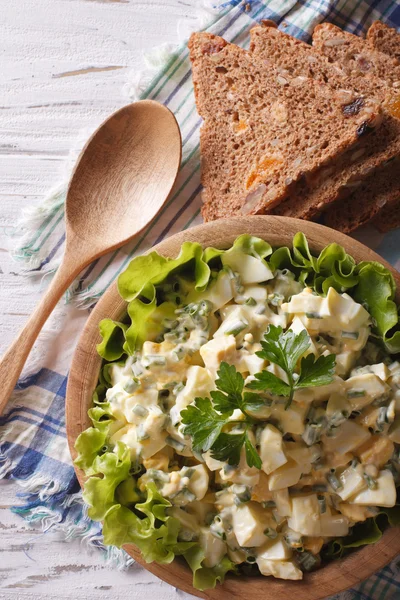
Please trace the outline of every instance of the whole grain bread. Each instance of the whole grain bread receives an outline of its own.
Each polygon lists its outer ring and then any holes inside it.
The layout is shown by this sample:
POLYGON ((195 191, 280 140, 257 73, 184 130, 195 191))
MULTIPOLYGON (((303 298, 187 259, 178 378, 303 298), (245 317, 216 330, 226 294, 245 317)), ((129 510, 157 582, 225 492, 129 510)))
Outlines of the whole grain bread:
POLYGON ((262 214, 268 212, 286 197, 304 174, 311 174, 350 148, 357 149, 362 134, 376 124, 379 107, 374 100, 366 99, 359 110, 347 110, 345 104, 324 84, 311 80, 293 83, 290 77, 285 79, 273 65, 267 68, 243 49, 211 34, 203 32, 191 35, 189 46, 197 108, 204 121, 201 131, 202 181, 204 187, 202 215, 206 221, 237 214, 262 214))
POLYGON ((400 62, 400 33, 395 29, 388 26, 380 21, 377 21, 372 24, 367 33, 367 40, 371 47, 396 59, 400 62))
MULTIPOLYGON (((390 202, 379 211, 379 213, 372 222, 372 223, 377 229, 383 233, 385 233, 396 228, 400 227, 400 203, 398 200, 398 192, 396 202, 390 202)), ((400 186, 400 179, 399 172, 397 172, 397 186, 400 186)))
POLYGON ((387 85, 395 88, 399 88, 400 76, 400 65, 397 59, 374 49, 362 38, 344 31, 332 24, 328 23, 324 23, 316 26, 313 33, 313 47, 327 57, 330 62, 340 63, 340 68, 346 73, 355 77, 362 78, 373 75, 385 81, 387 85))
MULTIPOLYGON (((382 79, 391 87, 392 97, 386 104, 386 111, 396 118, 400 120, 400 65, 396 57, 389 56, 380 51, 375 50, 369 42, 359 37, 342 31, 333 25, 325 23, 316 27, 313 36, 313 46, 321 52, 334 64, 345 71, 360 79, 369 78, 374 75, 382 79)), ((377 226, 384 227, 388 230, 400 226, 400 220, 395 219, 395 209, 396 203, 400 202, 399 176, 399 162, 395 160, 382 175, 378 175, 374 185, 375 190, 383 189, 382 197, 376 196, 376 206, 381 207, 374 220, 377 226), (394 184, 388 197, 386 190, 387 186, 386 178, 393 180, 394 184)), ((351 198, 354 205, 351 213, 360 215, 358 226, 366 222, 365 205, 371 205, 373 197, 369 194, 364 197, 357 193, 351 198)), ((348 232, 350 227, 355 228, 350 216, 349 221, 344 226, 348 232)), ((341 211, 342 216, 349 214, 346 210, 341 211)))
MULTIPOLYGON (((302 186, 297 188, 289 198, 277 206, 273 213, 277 214, 308 219, 313 218, 333 201, 350 194, 370 173, 386 165, 388 161, 400 154, 400 120, 386 113, 381 127, 370 134, 359 149, 342 155, 330 169, 322 170, 320 174, 326 177, 306 177, 302 186)), ((300 79, 305 77, 328 83, 334 89, 345 98, 348 105, 352 102, 355 108, 366 97, 374 98, 378 102, 390 101, 392 92, 381 79, 373 77, 361 78, 346 74, 335 65, 330 64, 327 59, 309 45, 278 30, 268 22, 252 29, 250 49, 253 55, 263 60, 267 68, 272 64, 276 66, 284 77, 289 74, 300 79)))
POLYGON ((368 222, 376 216, 381 221, 381 215, 386 215, 391 211, 395 210, 398 205, 400 184, 400 162, 398 158, 380 172, 378 176, 372 175, 366 179, 358 186, 353 194, 339 202, 333 203, 322 216, 322 220, 324 224, 332 228, 346 233, 350 233, 368 222))
MULTIPOLYGON (((379 211, 372 223, 382 232, 386 232, 400 227, 400 164, 396 163, 391 167, 388 176, 394 182, 395 190, 391 198, 379 211)), ((377 20, 369 29, 367 35, 367 42, 374 48, 400 61, 400 33, 377 20)))

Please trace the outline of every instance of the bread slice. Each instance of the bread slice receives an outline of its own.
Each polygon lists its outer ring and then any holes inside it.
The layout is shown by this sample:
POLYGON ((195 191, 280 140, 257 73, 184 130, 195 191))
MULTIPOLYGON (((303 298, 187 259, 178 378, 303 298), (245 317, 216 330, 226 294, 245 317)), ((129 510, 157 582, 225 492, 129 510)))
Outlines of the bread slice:
MULTIPOLYGON (((374 49, 369 42, 351 34, 342 31, 333 25, 325 23, 316 27, 313 36, 313 46, 325 55, 331 62, 359 79, 369 78, 374 75, 383 79, 391 88, 392 96, 386 106, 386 111, 396 118, 400 120, 400 65, 397 59, 374 49)), ((383 174, 378 175, 373 187, 376 191, 383 189, 382 196, 376 196, 376 205, 381 208, 373 222, 378 227, 383 227, 393 229, 400 226, 400 220, 394 219, 396 203, 400 202, 400 184, 399 161, 394 161, 383 174), (390 193, 387 192, 387 179, 391 180, 390 193), (382 215, 382 223, 379 222, 382 215), (393 217, 388 216, 392 213, 393 217)), ((359 214, 358 227, 367 221, 367 213, 365 209, 368 205, 372 207, 371 217, 375 210, 372 206, 374 198, 371 194, 366 194, 364 198, 357 192, 356 203, 352 210, 353 214, 359 214)), ((342 229, 348 231, 356 228, 356 224, 346 210, 341 210, 342 216, 349 215, 348 223, 342 222, 342 229)))
MULTIPOLYGON (((372 222, 372 223, 377 229, 383 233, 396 229, 400 226, 400 203, 398 200, 398 192, 397 195, 397 202, 389 202, 386 206, 381 209, 378 215, 372 222)), ((399 184, 399 177, 397 180, 397 187, 399 184)))
MULTIPOLYGON (((391 167, 387 177, 393 182, 395 190, 384 207, 381 208, 373 223, 381 232, 387 232, 393 229, 400 227, 400 164, 396 163, 391 167)), ((370 28, 367 33, 367 41, 373 48, 390 56, 397 59, 400 63, 400 33, 377 20, 370 28)))
MULTIPOLYGON (((354 77, 363 78, 373 75, 380 78, 386 82, 388 86, 392 86, 395 90, 399 87, 400 77, 400 65, 397 59, 374 49, 360 37, 343 31, 334 25, 329 23, 324 23, 316 26, 313 33, 313 47, 327 57, 330 62, 340 63, 340 68, 346 73, 354 77)), ((393 111, 397 112, 400 110, 397 104, 398 97, 394 97, 393 102, 393 111)))
MULTIPOLYGON (((398 159, 382 170, 379 176, 372 175, 362 182, 351 196, 339 202, 333 204, 322 216, 322 222, 326 225, 332 228, 346 233, 350 233, 362 225, 367 223, 377 215, 379 220, 382 215, 386 215, 391 211, 397 206, 399 198, 400 180, 400 161, 398 159)), ((387 217, 385 216, 383 221, 387 222, 387 217)))
POLYGON ((351 147, 356 151, 364 133, 376 124, 379 108, 375 101, 368 99, 354 110, 347 110, 346 105, 326 85, 310 80, 293 83, 292 78, 284 78, 273 65, 267 68, 243 49, 209 33, 204 32, 191 35, 189 45, 197 109, 205 121, 201 129, 202 181, 204 188, 202 215, 206 221, 238 214, 262 214, 268 212, 289 194, 303 175, 313 173, 351 147))
POLYGON ((396 29, 390 27, 380 21, 377 21, 372 24, 367 33, 367 40, 371 47, 396 59, 400 62, 400 33, 396 31, 396 29))
MULTIPOLYGON (((327 176, 321 180, 317 177, 307 178, 301 188, 296 190, 288 199, 277 206, 273 213, 288 216, 309 219, 314 218, 332 202, 351 193, 369 173, 386 165, 387 161, 400 154, 400 121, 389 114, 385 114, 382 126, 366 137, 360 149, 343 155, 337 160, 327 176)), ((391 92, 382 80, 374 77, 366 78, 353 77, 346 74, 328 61, 310 46, 299 40, 283 33, 268 22, 262 26, 258 26, 252 29, 250 50, 253 55, 263 60, 267 68, 272 63, 280 69, 282 76, 291 75, 300 79, 306 77, 325 82, 346 98, 349 106, 355 105, 366 97, 373 97, 378 103, 391 99, 391 92)))

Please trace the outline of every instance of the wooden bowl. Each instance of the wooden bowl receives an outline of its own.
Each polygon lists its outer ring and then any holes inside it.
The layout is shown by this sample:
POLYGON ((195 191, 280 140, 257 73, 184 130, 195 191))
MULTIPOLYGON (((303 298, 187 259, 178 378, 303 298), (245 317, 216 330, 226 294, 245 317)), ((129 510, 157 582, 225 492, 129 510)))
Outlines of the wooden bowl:
MULTIPOLYGON (((144 562, 138 549, 133 545, 126 545, 125 550, 138 562, 151 572, 175 587, 202 598, 217 600, 232 600, 236 598, 249 597, 255 600, 294 600, 316 600, 324 598, 356 585, 384 566, 400 552, 400 527, 387 529, 379 542, 356 551, 342 559, 330 563, 319 570, 305 575, 303 581, 288 581, 275 579, 271 577, 244 577, 228 576, 224 584, 205 592, 200 592, 192 588, 192 573, 184 561, 176 560, 170 565, 148 564, 144 562)), ((154 249, 165 256, 176 257, 183 241, 197 241, 205 247, 210 246, 228 248, 239 234, 246 233, 261 237, 274 247, 286 245, 291 246, 294 234, 300 230, 306 235, 312 251, 318 252, 329 243, 336 242, 343 246, 357 261, 372 260, 381 262, 392 272, 398 287, 397 302, 400 302, 400 275, 378 255, 354 239, 321 225, 283 217, 267 216, 252 216, 218 221, 192 228, 175 235, 157 245, 154 249)), ((105 317, 120 320, 126 310, 126 302, 121 299, 115 282, 95 307, 84 329, 76 349, 68 381, 66 405, 67 433, 71 454, 74 460, 77 454, 73 446, 78 435, 90 425, 87 413, 100 370, 101 360, 96 351, 96 346, 100 341, 98 323, 105 317)), ((83 472, 76 468, 77 476, 82 486, 84 479, 83 472)))

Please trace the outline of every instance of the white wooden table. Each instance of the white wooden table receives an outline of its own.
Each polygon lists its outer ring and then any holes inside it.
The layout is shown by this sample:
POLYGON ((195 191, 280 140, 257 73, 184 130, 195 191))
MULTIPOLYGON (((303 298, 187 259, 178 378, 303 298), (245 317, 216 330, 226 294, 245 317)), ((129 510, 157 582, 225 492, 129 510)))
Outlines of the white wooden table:
MULTIPOLYGON (((177 26, 178 20, 194 20, 200 0, 0 0, 0 279, 0 354, 4 351, 36 303, 43 289, 40 279, 26 279, 21 273, 22 265, 11 260, 7 251, 14 243, 10 237, 24 207, 39 203, 47 190, 62 178, 65 161, 71 147, 75 146, 81 129, 93 130, 107 115, 128 102, 124 87, 133 73, 143 67, 142 51, 164 42, 178 42, 177 26)), ((23 520, 10 512, 7 507, 15 503, 16 485, 8 482, 0 482, 0 600, 44 600, 51 599, 114 600, 157 599, 189 598, 136 566, 123 573, 106 567, 99 552, 95 550, 91 554, 76 542, 66 543, 56 534, 43 534, 27 527, 23 520)))

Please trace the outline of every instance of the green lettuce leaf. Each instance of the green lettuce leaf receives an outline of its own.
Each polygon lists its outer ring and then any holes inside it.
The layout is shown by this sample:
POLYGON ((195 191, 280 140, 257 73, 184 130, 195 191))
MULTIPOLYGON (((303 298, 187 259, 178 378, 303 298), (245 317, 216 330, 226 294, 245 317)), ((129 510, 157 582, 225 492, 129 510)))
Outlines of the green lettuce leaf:
POLYGON ((345 537, 330 540, 328 544, 323 547, 322 554, 326 560, 342 557, 353 549, 367 545, 374 544, 382 537, 384 529, 389 525, 394 526, 400 525, 400 505, 397 505, 392 508, 380 508, 378 514, 374 517, 372 517, 361 523, 356 524, 353 528, 351 534, 345 537))
POLYGON ((175 315, 176 305, 170 302, 166 302, 158 306, 154 297, 150 303, 144 303, 138 298, 131 301, 128 305, 128 314, 131 320, 131 324, 126 332, 123 350, 128 354, 133 354, 135 350, 140 348, 146 340, 151 341, 155 340, 164 329, 162 322, 166 318, 172 319, 175 315))
POLYGON ((74 462, 76 466, 84 471, 86 475, 94 475, 92 468, 93 463, 98 454, 104 446, 106 442, 108 432, 105 430, 100 430, 94 427, 91 427, 82 432, 78 437, 75 443, 75 448, 78 453, 78 455, 74 462))
POLYGON ((382 337, 387 349, 391 353, 396 353, 400 351, 400 335, 399 326, 398 309, 394 301, 396 289, 396 286, 392 275, 382 264, 375 262, 363 262, 358 265, 358 282, 353 295, 358 302, 363 303, 375 321, 376 325, 374 329, 378 335, 382 337), (396 331, 390 332, 397 327, 396 331))
POLYGON ((112 386, 111 372, 114 366, 123 367, 125 366, 125 361, 116 361, 118 362, 105 363, 102 367, 100 371, 99 380, 100 384, 101 384, 107 389, 112 386))
MULTIPOLYGON (((102 383, 99 383, 95 389, 94 394, 93 392, 92 400, 94 405, 103 403, 105 400, 106 392, 109 386, 102 383)), ((99 381, 101 377, 101 371, 100 374, 99 381)))
POLYGON ((147 489, 147 497, 146 501, 135 506, 136 511, 146 516, 142 517, 117 503, 109 509, 104 518, 103 531, 104 543, 120 547, 124 544, 133 543, 139 548, 145 561, 149 563, 155 561, 163 564, 172 562, 176 555, 182 555, 194 546, 195 542, 178 542, 178 536, 180 525, 179 520, 168 515, 166 511, 172 504, 160 495, 154 484, 148 484, 147 489))
POLYGON ((208 264, 214 262, 216 258, 222 256, 223 254, 236 253, 237 251, 241 251, 256 258, 265 259, 272 254, 272 249, 269 243, 260 238, 247 234, 243 234, 236 239, 231 248, 224 250, 209 247, 204 250, 204 261, 208 264))
POLYGON ((155 286, 163 282, 167 277, 176 272, 184 269, 194 274, 195 286, 196 290, 201 290, 205 288, 208 282, 210 274, 210 268, 203 259, 203 249, 199 243, 186 242, 182 244, 180 253, 176 259, 166 258, 153 251, 147 255, 135 257, 124 272, 118 277, 118 289, 121 297, 128 301, 132 301, 139 296, 142 296, 151 302, 155 296, 155 286))
POLYGON ((123 347, 125 340, 125 333, 129 325, 106 318, 99 323, 100 334, 102 338, 102 342, 97 345, 97 352, 102 358, 108 361, 114 361, 120 359, 124 352, 123 347))
POLYGON ((114 419, 110 411, 110 404, 104 401, 106 387, 100 384, 96 389, 93 395, 93 407, 89 409, 88 415, 92 422, 92 426, 81 433, 76 440, 75 445, 78 455, 74 462, 80 468, 89 476, 95 474, 92 468, 94 462, 97 456, 106 445, 110 424, 114 419))
POLYGON ((400 352, 400 333, 398 309, 394 301, 396 288, 394 280, 390 272, 382 264, 375 262, 363 262, 357 265, 352 257, 346 253, 343 247, 335 243, 329 245, 315 258, 311 252, 306 237, 301 233, 297 233, 293 239, 293 248, 283 247, 276 249, 271 256, 269 262, 274 268, 283 269, 289 269, 296 274, 300 281, 314 289, 318 294, 326 294, 329 287, 333 287, 339 292, 346 292, 359 302, 365 304, 374 321, 373 333, 380 338, 387 351, 392 354, 400 352))
POLYGON ((211 568, 203 566, 204 556, 205 558, 204 552, 198 544, 184 554, 185 559, 189 565, 193 573, 193 584, 194 588, 202 591, 215 588, 217 582, 223 583, 226 573, 230 571, 236 572, 236 565, 226 556, 221 560, 219 564, 211 568))
POLYGON ((88 516, 94 520, 98 521, 103 519, 109 509, 115 505, 115 494, 117 486, 123 481, 128 478, 131 465, 130 454, 129 450, 126 445, 118 442, 116 452, 108 452, 95 458, 91 468, 94 475, 88 478, 85 484, 83 495, 85 502, 89 505, 88 516))

